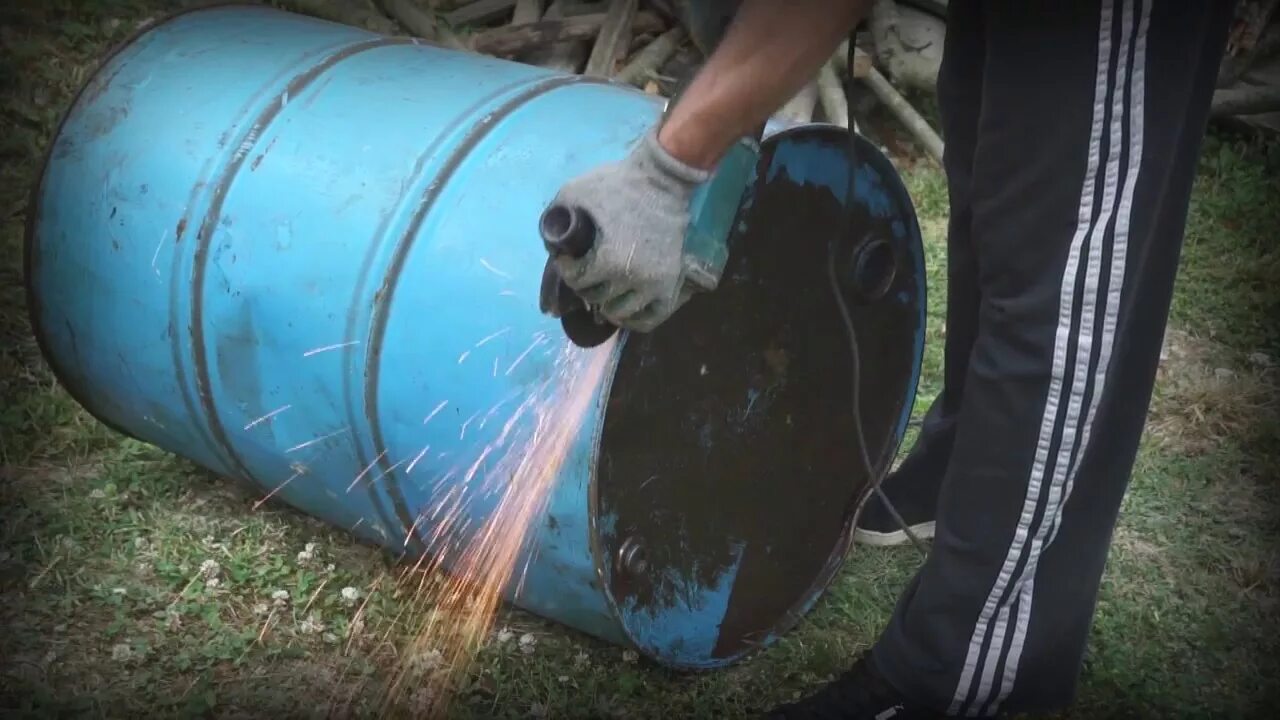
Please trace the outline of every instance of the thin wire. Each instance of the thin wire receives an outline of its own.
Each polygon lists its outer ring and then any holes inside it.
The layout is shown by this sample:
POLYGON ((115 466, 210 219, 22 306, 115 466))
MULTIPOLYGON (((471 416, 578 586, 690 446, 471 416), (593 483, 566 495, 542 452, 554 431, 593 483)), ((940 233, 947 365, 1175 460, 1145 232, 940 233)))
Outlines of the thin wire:
MULTIPOLYGON (((928 551, 924 543, 911 529, 881 487, 884 473, 877 471, 871 460, 863 428, 860 400, 860 356, 856 330, 838 282, 835 268, 836 236, 829 240, 828 277, 832 291, 841 314, 849 342, 852 362, 852 411, 854 430, 862 459, 871 482, 872 491, 884 505, 891 516, 919 551, 927 557, 928 551)), ((849 135, 848 157, 849 171, 845 207, 848 226, 845 237, 852 237, 854 231, 852 209, 856 200, 855 181, 857 167, 857 133, 850 128, 849 135)), ((855 52, 855 36, 851 32, 848 49, 849 86, 846 91, 847 110, 851 125, 853 116, 852 87, 852 71, 855 52)))

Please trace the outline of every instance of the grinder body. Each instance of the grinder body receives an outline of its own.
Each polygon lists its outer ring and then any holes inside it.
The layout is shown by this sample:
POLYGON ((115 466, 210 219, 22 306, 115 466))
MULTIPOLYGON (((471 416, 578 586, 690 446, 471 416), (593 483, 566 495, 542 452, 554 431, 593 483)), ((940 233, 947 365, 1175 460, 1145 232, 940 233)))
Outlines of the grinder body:
MULTIPOLYGON (((720 278, 728 258, 728 242, 759 159, 760 144, 757 138, 742 138, 725 154, 708 180, 697 187, 690 201, 690 218, 683 245, 686 266, 694 266, 706 276, 720 278)), ((544 212, 540 222, 540 231, 549 256, 542 279, 541 310, 560 319, 565 335, 579 347, 593 347, 605 341, 619 329, 600 315, 597 308, 591 307, 573 292, 555 270, 555 257, 563 255, 580 258, 592 251, 600 231, 594 219, 581 208, 552 203, 544 212)))

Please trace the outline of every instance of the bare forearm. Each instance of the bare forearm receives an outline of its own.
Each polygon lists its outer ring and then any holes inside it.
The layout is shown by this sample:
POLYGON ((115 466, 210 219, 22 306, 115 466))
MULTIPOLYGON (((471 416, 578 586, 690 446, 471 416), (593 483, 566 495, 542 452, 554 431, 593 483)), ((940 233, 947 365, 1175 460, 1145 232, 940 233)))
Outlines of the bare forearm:
POLYGON ((672 110, 659 135, 659 141, 674 157, 697 167, 711 169, 732 143, 757 127, 811 80, 868 9, 871 0, 795 0, 787 3, 774 0, 746 0, 724 38, 672 110))

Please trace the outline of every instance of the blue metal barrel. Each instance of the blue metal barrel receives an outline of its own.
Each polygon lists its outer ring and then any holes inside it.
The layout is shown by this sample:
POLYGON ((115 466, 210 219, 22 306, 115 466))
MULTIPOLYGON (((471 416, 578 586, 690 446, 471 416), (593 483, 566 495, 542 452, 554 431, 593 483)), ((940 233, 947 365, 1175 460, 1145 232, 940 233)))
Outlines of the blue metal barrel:
POLYGON ((544 257, 537 217, 566 178, 623 154, 663 111, 660 101, 630 88, 436 47, 258 7, 217 7, 177 15, 147 29, 109 58, 78 96, 50 147, 28 226, 27 264, 32 320, 45 355, 67 390, 94 415, 122 432, 175 453, 408 558, 479 542, 476 529, 493 516, 509 475, 535 436, 568 419, 535 406, 586 388, 586 404, 544 508, 539 506, 507 597, 517 605, 678 667, 718 667, 768 643, 807 612, 842 559, 868 476, 852 433, 850 350, 832 287, 848 298, 859 335, 863 426, 874 463, 887 463, 903 436, 918 374, 924 319, 923 259, 911 202, 888 160, 862 142, 854 205, 846 204, 848 133, 825 125, 773 130, 738 227, 721 289, 696 299, 659 331, 582 351, 564 340, 557 321, 538 312, 537 293, 544 257), (444 502, 461 508, 449 525, 437 511, 444 502))

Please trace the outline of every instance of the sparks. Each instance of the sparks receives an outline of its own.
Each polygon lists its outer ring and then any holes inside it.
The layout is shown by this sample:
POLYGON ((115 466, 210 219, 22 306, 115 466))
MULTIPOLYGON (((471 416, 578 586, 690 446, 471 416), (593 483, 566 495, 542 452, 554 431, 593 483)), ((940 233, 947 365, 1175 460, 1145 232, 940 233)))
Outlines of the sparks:
POLYGON ((303 357, 309 357, 321 353, 353 346, 358 345, 360 341, 356 340, 340 343, 314 348, 303 353, 303 357))
POLYGON ((257 510, 260 506, 269 500, 291 482, 305 472, 305 467, 300 466, 296 466, 294 473, 283 482, 271 491, 264 497, 257 501, 253 506, 253 510, 257 510))
POLYGON ((419 515, 407 532, 402 545, 406 548, 414 533, 423 519, 423 515, 419 515))
POLYGON ((287 404, 262 416, 252 421, 244 426, 243 430, 249 430, 257 425, 267 421, 279 414, 291 408, 292 404, 287 404))
POLYGON ((483 338, 474 345, 474 348, 477 349, 483 346, 489 342, 503 335, 511 330, 511 326, 508 326, 483 338))
POLYGON ((408 459, 407 458, 392 465, 386 469, 371 481, 371 484, 390 474, 401 465, 405 463, 408 459))
MULTIPOLYGON (((501 400, 496 404, 482 417, 477 429, 482 430, 498 409, 515 397, 515 394, 501 400)), ((496 359, 495 361, 495 372, 496 370, 496 359)))
POLYGON ((425 425, 434 417, 445 408, 448 402, 447 400, 440 402, 424 419, 422 424, 425 425))
POLYGON ((541 338, 537 338, 525 351, 520 354, 506 370, 505 375, 510 375, 519 364, 524 360, 526 356, 542 343, 545 339, 541 338))
POLYGON ((386 455, 387 451, 385 450, 376 457, 362 470, 358 473, 353 481, 347 489, 348 493, 352 491, 363 477, 386 455))
POLYGON ((299 444, 285 450, 285 453, 290 453, 330 439, 348 431, 347 427, 328 434, 299 444))
POLYGON ((406 474, 412 473, 415 467, 422 458, 430 449, 430 445, 427 445, 416 455, 406 469, 406 474))
POLYGON ((474 421, 479 414, 479 410, 475 412, 465 420, 461 427, 459 438, 460 440, 464 438, 468 427, 470 423, 474 421))
POLYGON ((494 274, 505 279, 510 279, 511 276, 507 273, 495 267, 482 257, 479 261, 481 265, 494 274))
POLYGON ((493 445, 490 445, 485 447, 481 453, 466 474, 464 482, 469 483, 475 475, 481 465, 490 453, 493 445))
POLYGON ((166 229, 162 234, 160 239, 154 252, 151 265, 157 277, 160 278, 161 276, 158 266, 158 257, 163 247, 168 235, 168 230, 166 229))
MULTIPOLYGON (((408 664, 396 670, 388 685, 387 707, 394 702, 396 693, 408 687, 425 688, 433 706, 423 711, 431 716, 444 714, 453 687, 469 671, 474 655, 490 635, 505 590, 514 582, 522 586, 536 549, 531 532, 545 512, 559 473, 603 380, 611 353, 605 348, 590 352, 568 351, 557 356, 552 377, 534 387, 506 419, 498 439, 486 445, 459 467, 461 475, 452 483, 453 469, 434 482, 437 491, 407 533, 423 535, 430 559, 423 555, 404 577, 406 590, 430 609, 402 655, 415 658, 428 650, 441 657, 426 676, 411 676, 408 664), (496 496, 496 505, 486 498, 496 496)), ((515 370, 521 359, 547 339, 539 337, 507 371, 515 370)), ((506 400, 490 409, 481 422, 483 426, 506 400)), ((477 415, 463 422, 463 434, 477 415)), ((428 452, 426 447, 414 459, 414 464, 428 452)))

